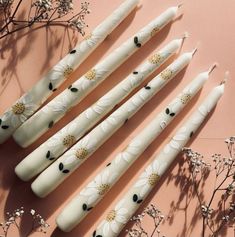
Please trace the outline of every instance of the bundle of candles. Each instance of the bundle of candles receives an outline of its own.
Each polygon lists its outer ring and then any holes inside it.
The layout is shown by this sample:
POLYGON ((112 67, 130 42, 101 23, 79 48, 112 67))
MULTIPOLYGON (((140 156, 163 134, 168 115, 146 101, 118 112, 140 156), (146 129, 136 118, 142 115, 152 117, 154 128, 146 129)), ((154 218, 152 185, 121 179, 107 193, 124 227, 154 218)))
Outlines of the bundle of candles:
MULTIPOLYGON (((196 48, 179 56, 169 65, 143 87, 139 87, 145 80, 165 62, 180 50, 184 41, 188 37, 186 32, 181 37, 174 39, 152 55, 117 85, 109 91, 62 129, 56 133, 27 156, 16 166, 15 171, 20 180, 28 181, 38 175, 32 184, 32 190, 38 197, 45 197, 53 191, 114 134, 121 127, 176 76, 180 72, 187 67, 197 50, 196 48), (138 89, 133 95, 101 122, 104 117, 121 102, 125 100, 137 87, 138 89)), ((138 4, 138 0, 125 0, 112 14, 93 30, 92 34, 79 44, 44 76, 41 80, 9 109, 3 115, 0 119, 0 143, 6 141, 11 135, 20 146, 27 147, 35 141, 63 117, 71 108, 75 106, 89 93, 93 90, 134 53, 158 32, 175 19, 181 5, 169 8, 130 38, 65 90, 39 110, 41 105, 62 83, 118 25, 138 4)), ((117 154, 109 164, 75 196, 62 211, 56 220, 58 227, 64 231, 71 231, 98 203, 119 179, 147 148, 202 88, 216 66, 214 63, 207 72, 202 72, 191 81, 182 92, 167 105, 137 136, 132 139, 124 150, 117 154)), ((215 87, 198 108, 179 130, 171 140, 146 168, 122 199, 108 214, 106 218, 94 232, 92 236, 114 237, 118 235, 124 226, 154 187, 159 179, 167 170, 180 151, 203 122, 209 113, 216 105, 224 91, 224 81, 219 86, 215 87)))

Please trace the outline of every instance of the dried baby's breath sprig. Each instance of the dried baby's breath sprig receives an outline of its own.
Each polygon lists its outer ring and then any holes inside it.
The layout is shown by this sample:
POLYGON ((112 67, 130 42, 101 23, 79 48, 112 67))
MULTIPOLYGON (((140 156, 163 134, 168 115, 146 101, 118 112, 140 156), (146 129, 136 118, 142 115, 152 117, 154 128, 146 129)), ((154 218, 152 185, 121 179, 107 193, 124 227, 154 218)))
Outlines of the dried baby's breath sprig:
MULTIPOLYGON (((20 229, 21 220, 24 214, 25 215, 26 214, 24 209, 22 206, 21 208, 14 210, 12 213, 8 212, 6 213, 6 217, 7 217, 5 222, 0 223, 0 227, 2 230, 2 235, 0 235, 2 237, 7 237, 9 229, 14 226, 18 229, 20 229)), ((45 234, 46 233, 48 228, 49 228, 49 224, 44 220, 40 214, 36 213, 36 211, 32 209, 31 209, 29 213, 32 218, 32 226, 28 233, 24 236, 26 237, 30 236, 33 232, 40 232, 45 234)))
POLYGON ((70 27, 76 30, 83 35, 85 34, 85 28, 88 26, 85 22, 85 16, 90 13, 89 7, 89 3, 85 2, 81 3, 81 7, 79 12, 74 13, 74 5, 73 0, 32 0, 32 4, 25 5, 23 6, 29 8, 27 9, 23 8, 29 13, 24 15, 22 20, 22 14, 19 14, 22 12, 23 0, 0 0, 0 12, 3 17, 3 19, 0 25, 0 39, 1 39, 16 32, 31 27, 36 24, 41 26, 58 25, 66 27, 70 27))
MULTIPOLYGON (((212 160, 212 164, 209 164, 204 161, 203 157, 200 153, 196 152, 189 148, 184 148, 183 151, 187 160, 195 193, 200 205, 200 211, 202 219, 202 232, 201 236, 204 237, 206 236, 206 231, 208 230, 211 232, 210 237, 215 237, 219 235, 223 228, 230 227, 234 228, 235 218, 235 203, 233 197, 235 190, 235 146, 234 148, 235 141, 235 137, 233 136, 225 140, 228 150, 229 156, 224 156, 221 154, 216 153, 211 156, 212 160), (203 195, 200 195, 202 186, 200 185, 202 182, 209 174, 215 177, 213 190, 209 198, 206 201, 203 195), (219 202, 216 198, 220 197, 219 202)), ((211 186, 211 181, 209 185, 211 186)))
POLYGON ((152 236, 161 237, 165 237, 165 235, 161 235, 160 226, 162 223, 164 219, 164 215, 162 213, 154 204, 151 204, 147 207, 146 207, 142 213, 138 215, 131 218, 131 222, 132 220, 134 223, 134 227, 129 230, 127 230, 128 235, 131 237, 154 237, 152 236), (153 220, 154 226, 153 230, 151 231, 148 229, 147 231, 143 226, 143 221, 146 216, 147 218, 147 216, 151 218, 153 220), (149 235, 149 231, 151 232, 149 235))

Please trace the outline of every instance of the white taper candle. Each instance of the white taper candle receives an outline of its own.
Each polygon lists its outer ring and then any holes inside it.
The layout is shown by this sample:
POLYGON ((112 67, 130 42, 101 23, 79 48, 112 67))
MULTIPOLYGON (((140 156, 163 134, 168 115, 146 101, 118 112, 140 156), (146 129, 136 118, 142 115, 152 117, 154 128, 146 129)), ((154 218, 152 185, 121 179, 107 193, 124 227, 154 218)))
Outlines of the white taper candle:
POLYGON ((141 89, 109 116, 76 144, 43 172, 39 176, 32 184, 32 188, 35 194, 42 198, 51 192, 61 183, 74 171, 110 137, 149 100, 178 73, 189 64, 195 51, 195 49, 193 52, 185 53, 177 59, 157 76, 149 82, 146 86, 141 89))
POLYGON ((108 17, 94 29, 90 35, 86 37, 83 41, 79 43, 71 50, 69 54, 62 59, 39 81, 28 91, 9 109, 0 117, 0 144, 7 140, 20 125, 35 112, 48 97, 64 82, 71 72, 75 70, 104 40, 123 20, 138 4, 139 0, 126 0, 108 17))
POLYGON ((172 55, 174 55, 181 46, 186 35, 182 38, 173 40, 160 50, 151 56, 142 64, 134 70, 131 74, 98 100, 95 104, 88 108, 76 118, 46 141, 42 144, 18 164, 15 169, 16 174, 23 180, 25 181, 29 180, 41 172, 59 157, 63 153, 73 145, 77 141, 92 127, 98 122, 120 102, 123 100, 136 88, 155 70, 172 55))
POLYGON ((166 127, 172 121, 203 86, 209 77, 210 69, 209 71, 201 73, 167 106, 163 110, 160 114, 159 114, 129 143, 125 149, 121 152, 102 170, 96 176, 76 197, 63 209, 57 219, 57 226, 64 231, 70 231, 78 224, 82 221, 82 220, 90 211, 104 196, 109 190, 127 170, 138 158, 166 127))
MULTIPOLYGON (((212 109, 214 108, 224 92, 224 83, 222 85, 215 87, 198 108, 190 117, 178 131, 168 144, 166 145, 156 157, 147 167, 143 173, 138 177, 136 181, 128 190, 128 191, 111 211, 107 215, 106 217, 100 224, 93 234, 93 237, 117 237, 122 229, 131 217, 136 211, 140 205, 150 192, 152 191, 160 177, 164 174, 182 149, 200 126, 212 109)), ((62 219, 58 221, 62 223, 62 219)))
POLYGON ((178 7, 171 7, 143 28, 136 34, 125 42, 90 70, 83 76, 75 82, 71 86, 56 97, 36 113, 19 128, 18 128, 14 134, 15 141, 20 145, 24 147, 28 146, 49 129, 64 116, 67 111, 77 104, 89 93, 111 74, 116 69, 129 57, 143 45, 157 32, 174 19, 178 11, 178 7))

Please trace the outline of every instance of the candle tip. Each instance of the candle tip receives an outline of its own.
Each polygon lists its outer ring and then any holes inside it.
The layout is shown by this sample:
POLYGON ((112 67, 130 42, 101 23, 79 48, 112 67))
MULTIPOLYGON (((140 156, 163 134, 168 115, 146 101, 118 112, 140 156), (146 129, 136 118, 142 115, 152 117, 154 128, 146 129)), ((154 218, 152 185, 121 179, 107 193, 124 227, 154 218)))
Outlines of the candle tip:
POLYGON ((181 8, 183 5, 183 3, 181 3, 176 7, 181 8))
POLYGON ((208 73, 208 74, 212 73, 217 66, 218 68, 218 63, 216 62, 209 68, 208 73))
POLYGON ((185 32, 184 33, 182 37, 183 41, 184 40, 189 37, 189 33, 187 31, 185 32))
POLYGON ((223 81, 221 81, 220 85, 222 85, 226 83, 229 78, 230 74, 229 71, 226 71, 225 74, 225 79, 224 77, 223 81))

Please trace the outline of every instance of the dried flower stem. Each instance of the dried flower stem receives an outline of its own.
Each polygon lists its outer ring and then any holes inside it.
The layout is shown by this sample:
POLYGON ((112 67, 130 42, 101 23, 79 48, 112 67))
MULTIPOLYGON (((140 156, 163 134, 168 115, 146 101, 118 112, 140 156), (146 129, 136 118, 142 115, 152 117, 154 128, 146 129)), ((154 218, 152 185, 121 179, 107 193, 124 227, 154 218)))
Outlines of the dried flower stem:
MULTIPOLYGON (((15 226, 18 229, 20 229, 19 223, 21 223, 22 216, 25 214, 24 208, 22 207, 19 209, 17 209, 11 213, 7 213, 6 216, 7 216, 7 220, 4 222, 0 223, 0 226, 2 230, 3 234, 4 235, 0 235, 0 237, 6 237, 8 236, 8 232, 11 226, 15 226)), ((36 213, 35 210, 31 209, 30 212, 30 214, 32 218, 32 224, 31 228, 27 234, 24 236, 26 237, 30 236, 33 232, 40 232, 45 234, 47 229, 49 226, 49 224, 45 222, 45 221, 42 217, 42 216, 36 213)))
POLYGON ((234 224, 235 218, 235 202, 231 201, 227 204, 229 199, 231 200, 231 197, 234 192, 235 188, 235 166, 234 147, 235 137, 231 137, 224 142, 226 142, 229 154, 229 157, 224 157, 220 154, 214 154, 212 157, 214 165, 208 164, 203 161, 203 156, 196 152, 195 152, 188 148, 184 148, 183 150, 186 156, 189 165, 191 177, 193 184, 194 190, 200 206, 202 221, 202 237, 205 237, 207 229, 211 232, 210 237, 216 237, 221 231, 229 222, 234 224), (215 172, 215 177, 214 188, 207 204, 200 195, 200 184, 203 179, 205 179, 208 172, 215 172), (218 206, 222 207, 222 212, 219 207, 216 211, 212 207, 212 205, 215 201, 215 196, 220 193, 222 192, 220 201, 213 206, 218 206), (221 221, 217 221, 216 217, 220 217, 221 215, 222 217, 221 221), (216 222, 217 222, 217 226, 215 227, 216 222))
POLYGON ((23 1, 19 0, 14 9, 14 12, 12 9, 16 0, 0 0, 0 12, 4 13, 3 25, 0 29, 0 39, 27 28, 31 28, 35 24, 40 24, 41 27, 52 25, 61 25, 65 27, 70 27, 77 30, 80 34, 85 35, 84 28, 88 26, 85 22, 85 16, 90 13, 89 6, 88 2, 81 3, 81 10, 77 13, 72 15, 70 18, 66 19, 64 18, 72 12, 73 8, 73 0, 31 0, 31 3, 29 7, 28 15, 26 19, 18 19, 17 15, 22 5, 23 1))
MULTIPOLYGON (((156 233, 158 237, 162 236, 161 235, 159 228, 162 223, 164 219, 164 217, 162 214, 162 213, 154 204, 150 204, 147 208, 145 208, 142 214, 135 216, 130 220, 134 221, 134 227, 131 229, 126 231, 130 237, 152 237, 156 235, 156 233), (152 220, 154 225, 153 231, 152 229, 151 234, 148 234, 148 231, 144 229, 142 223, 145 216, 149 216, 152 220)), ((162 237, 165 237, 163 234, 162 237)))

